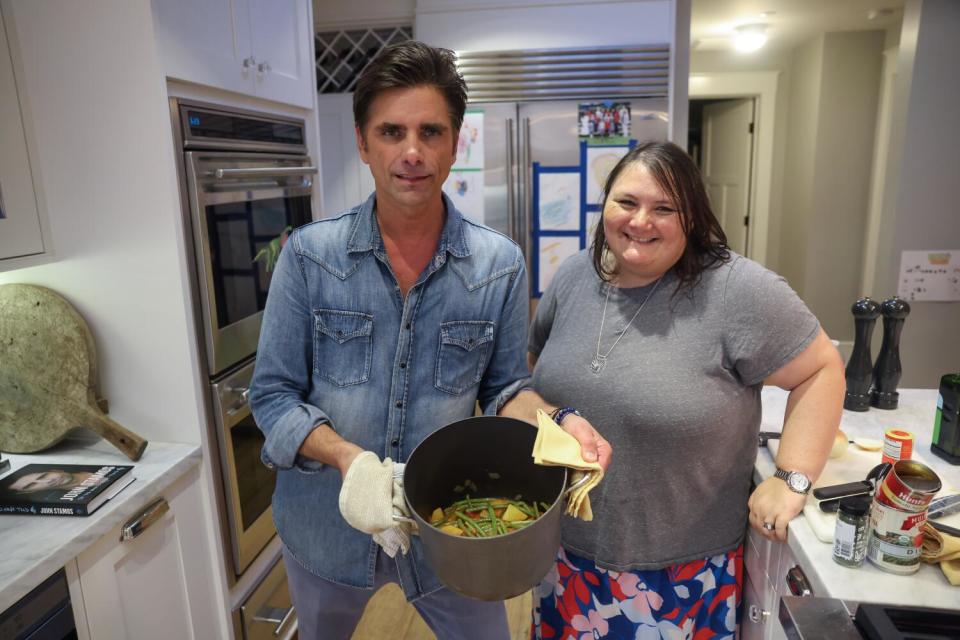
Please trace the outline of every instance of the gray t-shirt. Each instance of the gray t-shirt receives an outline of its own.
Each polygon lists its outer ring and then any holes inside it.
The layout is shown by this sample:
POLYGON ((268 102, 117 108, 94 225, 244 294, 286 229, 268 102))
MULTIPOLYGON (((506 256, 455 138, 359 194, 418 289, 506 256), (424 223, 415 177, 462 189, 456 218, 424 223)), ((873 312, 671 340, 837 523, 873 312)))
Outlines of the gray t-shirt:
POLYGON ((532 385, 548 402, 577 408, 614 447, 613 461, 601 484, 590 493, 595 519, 589 523, 567 517, 563 519, 563 546, 611 570, 654 569, 730 551, 740 543, 747 527, 747 507, 761 414, 760 392, 763 380, 802 352, 818 334, 820 324, 782 277, 735 253, 730 261, 705 271, 693 290, 676 293, 677 278, 668 273, 610 354, 600 373, 591 371, 608 287, 610 293, 598 351, 605 355, 654 285, 623 290, 603 283, 592 268, 588 251, 582 251, 562 264, 539 304, 531 330, 529 352, 538 357, 532 385))

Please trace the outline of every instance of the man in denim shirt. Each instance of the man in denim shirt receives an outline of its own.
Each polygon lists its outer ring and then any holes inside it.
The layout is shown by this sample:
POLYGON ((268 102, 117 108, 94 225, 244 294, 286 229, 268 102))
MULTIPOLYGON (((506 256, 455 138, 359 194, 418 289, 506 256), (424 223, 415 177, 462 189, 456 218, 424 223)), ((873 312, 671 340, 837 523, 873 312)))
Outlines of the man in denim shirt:
MULTIPOLYGON (((402 509, 402 491, 395 489, 396 468, 431 431, 472 415, 477 401, 485 413, 495 413, 522 388, 528 374, 525 359, 528 316, 528 289, 523 257, 517 245, 503 235, 465 219, 440 190, 453 164, 466 101, 466 86, 455 67, 452 53, 411 41, 389 47, 364 70, 353 98, 359 153, 373 174, 376 191, 366 202, 342 214, 298 228, 287 241, 274 272, 264 316, 251 395, 252 413, 266 437, 262 461, 279 471, 273 499, 274 518, 281 540, 301 638, 349 638, 375 588, 396 581, 439 638, 509 638, 503 604, 470 600, 444 589, 424 562, 418 540, 393 523, 394 504, 402 509)), ((586 455, 597 455, 597 435, 584 420, 579 435, 586 455)), ((529 419, 535 406, 547 406, 530 390, 520 393, 529 419)))

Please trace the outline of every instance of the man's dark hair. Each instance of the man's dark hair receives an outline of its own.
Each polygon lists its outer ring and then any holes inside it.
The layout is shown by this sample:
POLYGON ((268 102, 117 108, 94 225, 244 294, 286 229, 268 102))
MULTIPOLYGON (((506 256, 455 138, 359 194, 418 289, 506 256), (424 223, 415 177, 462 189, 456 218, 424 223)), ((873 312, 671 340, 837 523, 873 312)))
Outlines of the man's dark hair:
MULTIPOLYGON (((726 236, 711 207, 701 174, 693 159, 681 148, 670 142, 646 142, 638 145, 624 156, 612 170, 605 183, 602 210, 616 181, 626 168, 638 164, 646 168, 659 186, 676 207, 686 239, 686 248, 673 268, 678 278, 678 291, 689 288, 696 284, 702 272, 730 259, 726 236)), ((607 245, 602 218, 595 229, 592 245, 592 260, 595 271, 604 281, 609 281, 616 275, 616 267, 609 264, 605 257, 607 245)))
POLYGON ((456 68, 454 52, 446 49, 431 47, 421 42, 411 40, 387 46, 363 71, 356 86, 353 97, 353 107, 355 123, 362 133, 368 119, 370 105, 379 94, 390 89, 424 86, 433 86, 445 97, 454 133, 460 129, 466 108, 467 96, 466 82, 456 68))

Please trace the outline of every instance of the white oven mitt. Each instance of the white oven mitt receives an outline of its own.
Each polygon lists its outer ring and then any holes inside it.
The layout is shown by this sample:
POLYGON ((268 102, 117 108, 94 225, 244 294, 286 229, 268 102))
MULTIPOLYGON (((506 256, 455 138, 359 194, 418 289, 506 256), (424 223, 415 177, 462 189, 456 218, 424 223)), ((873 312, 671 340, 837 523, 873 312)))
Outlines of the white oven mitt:
POLYGON ((410 549, 410 524, 393 521, 393 514, 407 515, 403 499, 402 480, 403 464, 394 464, 389 457, 381 462, 378 456, 370 451, 365 451, 356 457, 345 474, 339 497, 339 509, 347 523, 356 529, 373 535, 375 541, 393 558, 399 548, 405 553, 410 549))

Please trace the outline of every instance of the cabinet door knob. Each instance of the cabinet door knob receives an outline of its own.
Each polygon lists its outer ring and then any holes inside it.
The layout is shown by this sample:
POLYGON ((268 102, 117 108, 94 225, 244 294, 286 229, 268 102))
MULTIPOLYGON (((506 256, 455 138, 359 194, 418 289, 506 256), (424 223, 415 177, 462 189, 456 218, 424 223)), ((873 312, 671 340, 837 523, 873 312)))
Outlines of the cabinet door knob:
POLYGON ((257 65, 258 74, 265 74, 270 72, 271 68, 268 62, 262 62, 257 65))
POLYGON ((124 524, 121 530, 120 541, 122 542, 131 540, 139 536, 149 527, 163 516, 169 509, 169 504, 163 497, 159 497, 148 505, 139 513, 124 524))
POLYGON ((770 612, 762 609, 756 605, 751 605, 748 609, 748 617, 751 622, 760 624, 764 624, 769 616, 770 612))
POLYGON ((256 66, 256 61, 254 57, 250 56, 251 57, 244 58, 242 62, 244 72, 245 71, 249 71, 250 68, 256 66))

